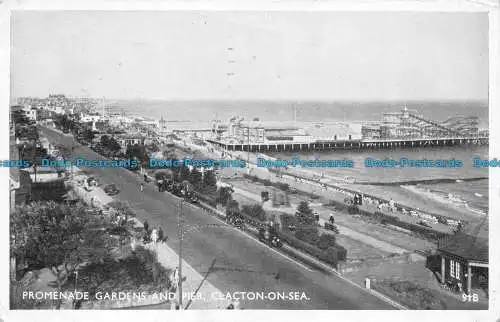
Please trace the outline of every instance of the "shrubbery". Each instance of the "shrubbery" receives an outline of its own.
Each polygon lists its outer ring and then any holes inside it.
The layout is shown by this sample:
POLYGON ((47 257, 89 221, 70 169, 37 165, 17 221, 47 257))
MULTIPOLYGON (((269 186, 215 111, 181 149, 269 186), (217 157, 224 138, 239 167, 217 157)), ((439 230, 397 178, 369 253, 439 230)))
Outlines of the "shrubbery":
POLYGON ((314 226, 304 227, 302 227, 299 225, 295 234, 295 237, 309 244, 313 245, 317 245, 319 241, 318 228, 314 226))
POLYGON ((318 232, 316 227, 311 226, 305 228, 301 227, 297 217, 289 214, 281 214, 280 219, 284 229, 280 235, 280 238, 291 246, 307 253, 336 267, 338 261, 346 260, 347 250, 336 243, 335 235, 325 234, 318 236, 318 232), (295 235, 287 228, 290 226, 298 227, 295 235))
POLYGON ((322 250, 315 246, 302 241, 292 235, 288 233, 282 232, 278 232, 279 238, 289 244, 289 245, 314 257, 337 268, 339 260, 345 260, 347 251, 342 247, 338 245, 334 247, 330 247, 327 251, 322 250))
POLYGON ((373 215, 368 213, 364 214, 364 215, 372 217, 384 224, 389 224, 403 228, 411 231, 420 237, 430 240, 438 240, 448 234, 443 233, 424 227, 399 220, 399 218, 381 213, 382 212, 375 212, 373 215))
POLYGON ((266 214, 262 207, 257 204, 253 204, 255 205, 244 205, 242 208, 242 213, 256 219, 261 221, 265 221, 266 219, 266 214))
POLYGON ((406 305, 409 309, 420 310, 435 309, 439 310, 446 309, 446 304, 442 301, 430 290, 412 282, 406 281, 402 281, 382 280, 384 281, 377 282, 373 284, 373 288, 393 298, 397 298, 402 304, 406 305))
POLYGON ((358 206, 354 205, 349 205, 347 209, 347 212, 350 214, 359 214, 359 210, 358 206))
POLYGON ((331 246, 335 247, 337 245, 336 243, 336 239, 335 235, 324 233, 326 234, 322 234, 319 238, 318 245, 319 249, 326 250, 331 246))

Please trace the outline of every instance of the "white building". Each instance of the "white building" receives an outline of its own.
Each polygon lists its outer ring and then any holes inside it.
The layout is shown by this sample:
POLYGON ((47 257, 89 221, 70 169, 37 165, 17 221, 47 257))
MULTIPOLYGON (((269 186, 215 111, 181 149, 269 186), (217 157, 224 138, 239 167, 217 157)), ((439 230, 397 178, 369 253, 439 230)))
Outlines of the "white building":
POLYGON ((28 118, 31 120, 36 122, 37 120, 37 109, 33 108, 31 106, 27 106, 22 108, 28 118))
POLYGON ((82 122, 96 122, 101 120, 101 116, 99 115, 83 115, 83 113, 82 113, 80 118, 82 122))

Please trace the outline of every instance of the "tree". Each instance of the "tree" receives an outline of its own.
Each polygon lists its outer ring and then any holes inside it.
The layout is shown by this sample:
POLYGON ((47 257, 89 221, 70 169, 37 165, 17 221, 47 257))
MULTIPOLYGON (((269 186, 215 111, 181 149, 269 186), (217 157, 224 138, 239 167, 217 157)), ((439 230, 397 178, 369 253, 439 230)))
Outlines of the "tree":
POLYGON ((298 220, 298 224, 301 226, 310 226, 315 224, 316 222, 313 212, 309 205, 306 201, 302 201, 299 205, 296 212, 296 216, 298 220))
POLYGON ((145 147, 142 145, 134 144, 136 145, 131 145, 127 146, 126 152, 125 155, 127 158, 139 160, 137 161, 144 167, 148 165, 149 163, 149 156, 145 147))
POLYGON ((295 234, 296 237, 310 244, 315 245, 319 242, 318 229, 316 225, 316 220, 312 210, 309 205, 306 201, 302 201, 299 205, 295 216, 297 219, 298 225, 297 230, 295 234))
POLYGON ((210 194, 214 193, 217 189, 217 181, 214 170, 206 170, 203 175, 203 187, 204 191, 210 194))
POLYGON ((95 136, 93 131, 91 129, 87 128, 83 130, 81 134, 81 137, 84 142, 90 143, 94 140, 95 136))
POLYGON ((325 250, 326 250, 331 246, 336 246, 336 240, 335 235, 329 234, 323 234, 319 237, 318 246, 319 248, 325 250))
POLYGON ((158 144, 157 142, 153 142, 147 146, 147 149, 152 152, 156 152, 160 151, 159 146, 158 148, 158 144))
MULTIPOLYGON (((51 202, 33 203, 17 207, 10 219, 11 249, 11 256, 21 260, 30 267, 48 267, 56 278, 57 288, 59 293, 70 276, 80 265, 101 260, 109 255, 111 248, 116 243, 105 232, 103 228, 109 226, 109 222, 94 209, 89 207, 82 203, 78 203, 70 206, 66 204, 59 204, 51 202)), ((59 309, 61 304, 59 300, 57 307, 59 309)))
POLYGON ((190 171, 188 167, 182 166, 181 165, 178 175, 178 180, 179 182, 183 182, 185 180, 189 180, 190 175, 190 171))
POLYGON ((256 219, 261 221, 265 221, 267 218, 266 213, 263 209, 261 205, 255 204, 253 205, 245 205, 241 208, 243 213, 256 219))
POLYGON ((219 195, 216 199, 216 203, 220 204, 225 207, 232 198, 232 196, 233 190, 229 187, 220 187, 218 193, 220 194, 219 195))
POLYGON ((193 168, 190 173, 188 180, 195 188, 199 188, 202 184, 203 183, 202 174, 196 167, 193 167, 193 168))
POLYGON ((47 149, 30 144, 25 144, 24 146, 23 144, 19 150, 20 159, 28 161, 31 163, 29 164, 40 165, 41 163, 41 159, 46 158, 47 158, 47 149))
POLYGON ((169 159, 173 160, 178 158, 177 157, 175 153, 173 152, 175 151, 169 150, 164 150, 162 153, 162 154, 165 159, 169 159))
POLYGON ((299 226, 296 231, 295 233, 295 237, 299 239, 312 245, 317 246, 319 242, 319 238, 318 231, 317 227, 311 226, 306 227, 302 226, 299 226))
POLYGON ((158 182, 158 180, 163 180, 172 179, 173 174, 171 170, 169 169, 165 169, 167 170, 160 171, 155 173, 155 178, 158 182))
POLYGON ((103 149, 103 152, 107 155, 114 155, 120 151, 121 150, 121 146, 120 145, 113 137, 109 137, 108 135, 103 135, 101 138, 100 142, 103 149))
POLYGON ((226 207, 226 216, 229 217, 238 216, 240 215, 240 211, 238 202, 232 199, 228 202, 228 203, 226 207))
MULTIPOLYGON (((85 285, 85 290, 89 292, 90 298, 94 297, 97 292, 128 291, 133 290, 137 292, 164 292, 170 289, 172 282, 169 278, 172 272, 172 269, 164 268, 158 260, 157 255, 152 251, 137 245, 135 250, 128 256, 117 261, 113 259, 108 259, 99 263, 93 263, 85 267, 80 271, 79 278, 79 284, 85 285)), ((68 287, 68 291, 73 290, 68 287)))
POLYGON ((26 112, 23 110, 16 110, 18 111, 13 111, 11 114, 11 119, 13 123, 17 126, 24 126, 29 125, 31 124, 31 120, 27 117, 26 112))

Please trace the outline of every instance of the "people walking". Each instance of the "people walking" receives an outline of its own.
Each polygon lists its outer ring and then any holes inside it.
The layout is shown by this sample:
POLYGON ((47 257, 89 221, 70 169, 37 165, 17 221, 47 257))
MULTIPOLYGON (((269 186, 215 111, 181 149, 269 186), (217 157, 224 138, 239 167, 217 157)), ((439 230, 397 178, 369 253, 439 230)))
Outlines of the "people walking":
POLYGON ((180 279, 179 274, 179 269, 177 266, 172 274, 171 278, 172 284, 174 290, 177 290, 177 288, 179 284, 180 279))
POLYGON ((151 239, 154 245, 156 245, 156 244, 158 240, 158 232, 156 228, 155 227, 152 231, 151 235, 151 239))
POLYGON ((161 227, 159 227, 158 232, 158 239, 162 244, 164 240, 164 233, 161 227))
POLYGON ((149 224, 147 220, 145 220, 143 224, 144 230, 147 232, 149 228, 149 224))
POLYGON ((144 186, 141 182, 140 187, 140 191, 143 192, 144 190, 144 186))

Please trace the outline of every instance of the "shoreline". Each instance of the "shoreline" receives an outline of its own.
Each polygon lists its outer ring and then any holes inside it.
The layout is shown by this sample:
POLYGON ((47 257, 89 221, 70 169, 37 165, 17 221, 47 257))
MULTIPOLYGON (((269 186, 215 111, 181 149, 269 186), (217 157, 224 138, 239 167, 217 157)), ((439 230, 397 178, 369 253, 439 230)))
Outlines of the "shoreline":
MULTIPOLYGON (((469 208, 450 208, 449 203, 444 203, 417 195, 412 197, 404 194, 404 188, 397 186, 398 191, 394 191, 395 185, 390 192, 392 199, 402 206, 408 209, 413 209, 420 212, 439 215, 467 222, 474 222, 482 219, 486 214, 481 215, 469 208)), ((282 176, 293 177, 303 177, 309 185, 319 188, 323 188, 325 184, 332 187, 331 189, 364 194, 384 200, 388 200, 387 193, 387 187, 381 186, 377 187, 366 185, 346 184, 344 178, 334 177, 327 175, 320 176, 316 172, 302 169, 298 171, 294 167, 293 172, 288 170, 281 173, 282 176), (381 187, 383 192, 378 191, 381 187)), ((199 150, 200 152, 213 158, 222 158, 222 152, 225 158, 232 158, 236 159, 247 160, 247 152, 237 151, 227 151, 221 150, 210 145, 204 146, 199 146, 193 143, 184 143, 194 149, 199 150), (208 147, 212 148, 214 152, 210 152, 208 147)), ((256 158, 262 156, 273 158, 260 153, 258 154, 250 153, 250 169, 256 169, 265 170, 270 177, 275 174, 267 169, 256 167, 256 158)))

